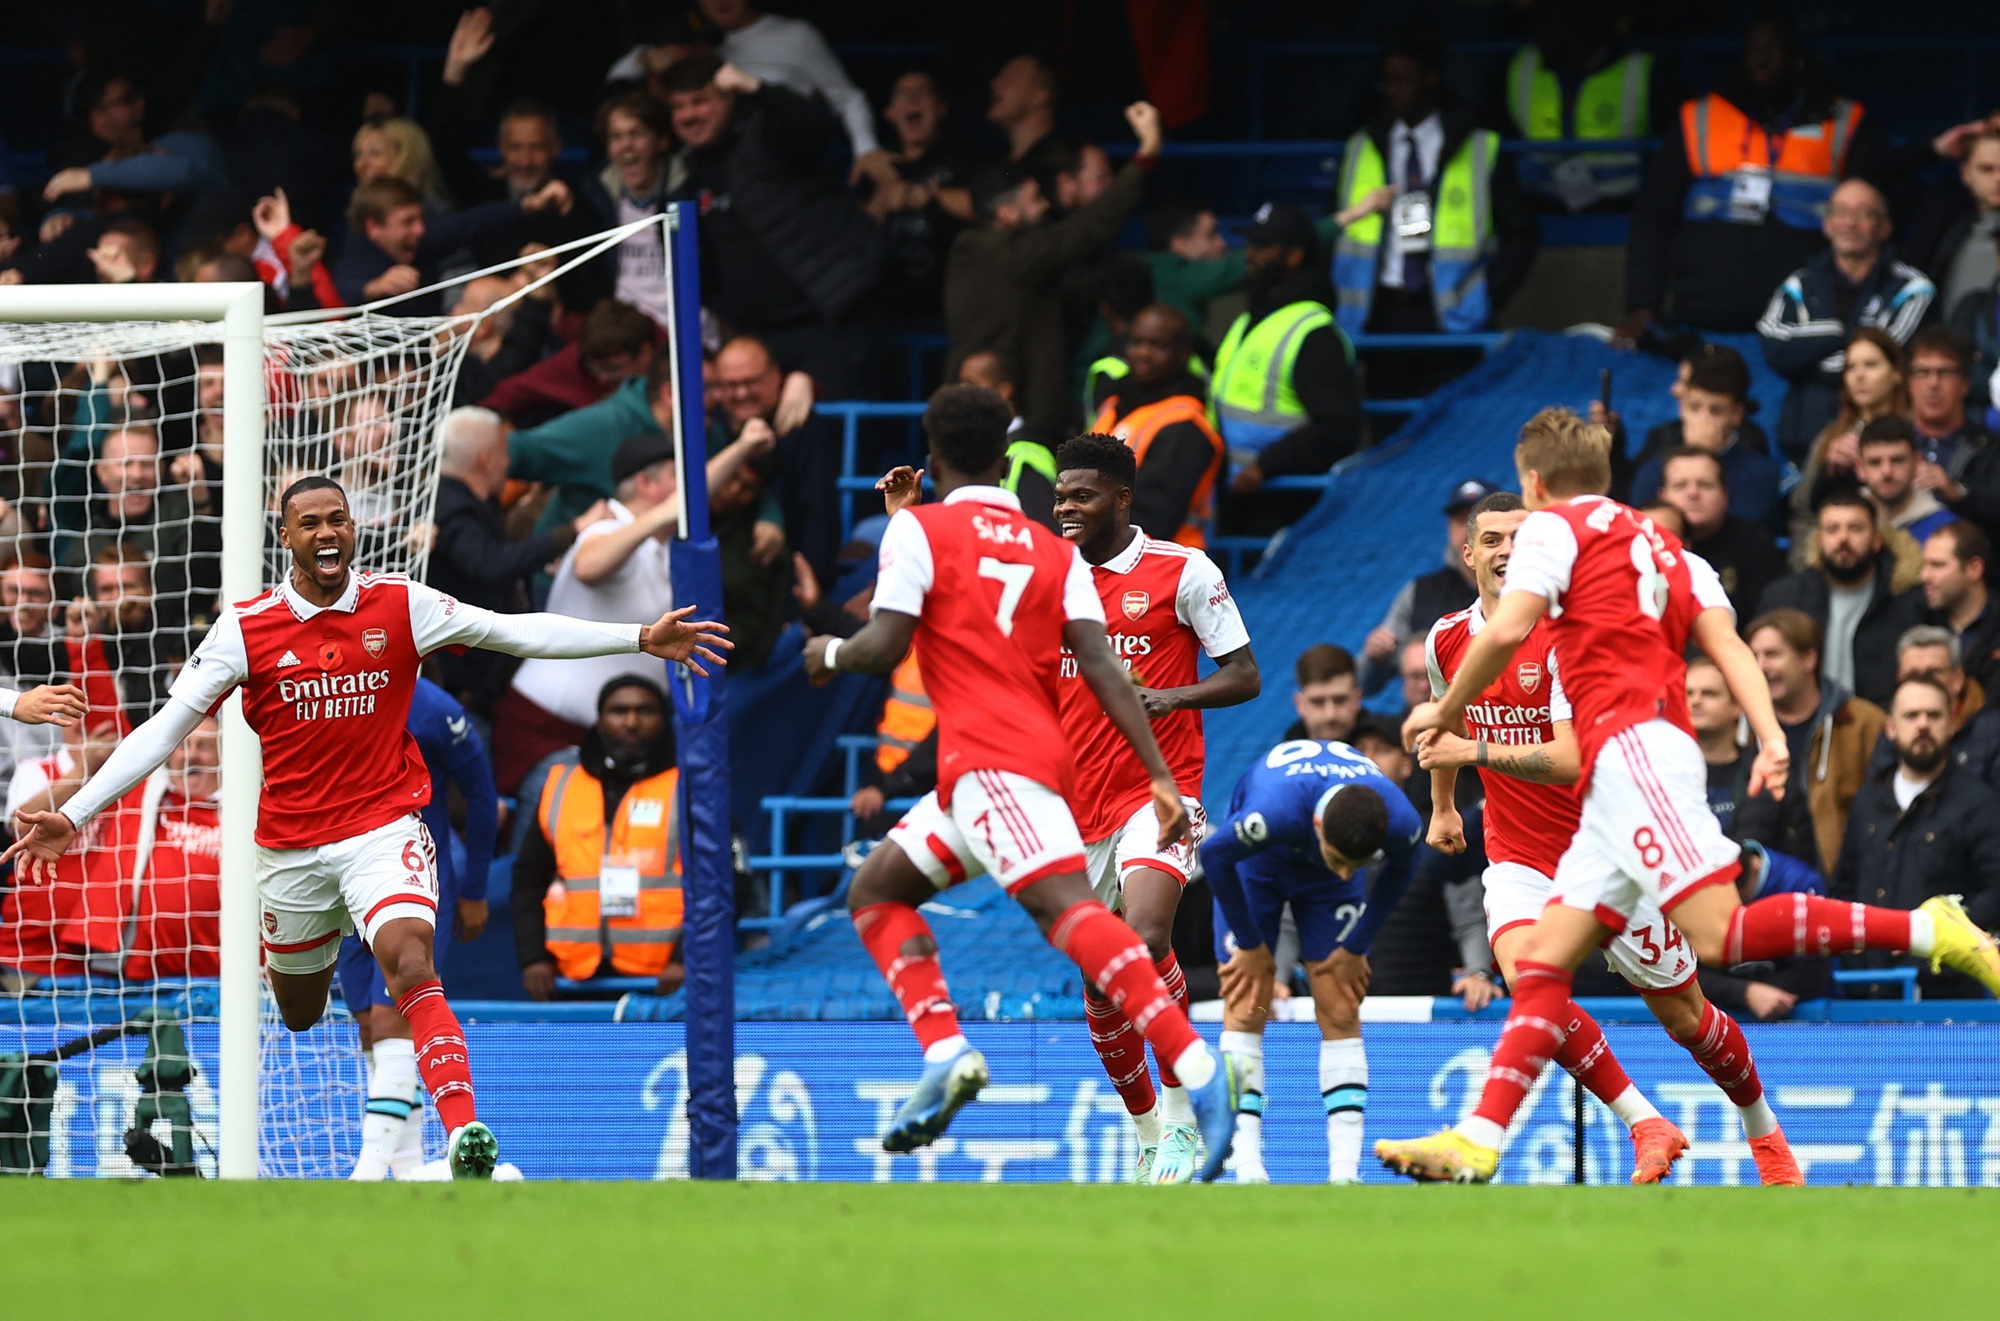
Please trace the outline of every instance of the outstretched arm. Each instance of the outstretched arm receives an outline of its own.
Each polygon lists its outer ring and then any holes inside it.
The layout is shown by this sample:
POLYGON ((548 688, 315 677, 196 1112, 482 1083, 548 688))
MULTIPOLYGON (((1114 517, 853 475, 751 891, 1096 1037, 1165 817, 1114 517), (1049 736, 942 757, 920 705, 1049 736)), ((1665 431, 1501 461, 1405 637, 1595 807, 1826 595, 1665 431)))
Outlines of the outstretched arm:
POLYGON ((426 655, 451 646, 479 647, 521 657, 571 659, 639 652, 687 664, 699 674, 707 675, 697 657, 721 667, 734 644, 726 639, 727 627, 719 622, 689 619, 697 606, 670 611, 652 624, 611 624, 548 613, 504 614, 467 605, 426 586, 410 584, 411 628, 419 653, 426 655))

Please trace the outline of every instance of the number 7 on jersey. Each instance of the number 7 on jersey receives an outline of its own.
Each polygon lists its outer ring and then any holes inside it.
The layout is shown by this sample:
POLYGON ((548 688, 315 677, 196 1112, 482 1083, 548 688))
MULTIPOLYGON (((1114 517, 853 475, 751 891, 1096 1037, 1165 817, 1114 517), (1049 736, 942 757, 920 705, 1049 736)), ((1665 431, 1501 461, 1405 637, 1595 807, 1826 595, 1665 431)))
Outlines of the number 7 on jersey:
POLYGON ((997 580, 1001 583, 1001 592, 995 614, 996 624, 1004 636, 1012 636, 1015 611, 1034 573, 1034 565, 1004 561, 992 556, 982 556, 978 562, 979 577, 997 580))

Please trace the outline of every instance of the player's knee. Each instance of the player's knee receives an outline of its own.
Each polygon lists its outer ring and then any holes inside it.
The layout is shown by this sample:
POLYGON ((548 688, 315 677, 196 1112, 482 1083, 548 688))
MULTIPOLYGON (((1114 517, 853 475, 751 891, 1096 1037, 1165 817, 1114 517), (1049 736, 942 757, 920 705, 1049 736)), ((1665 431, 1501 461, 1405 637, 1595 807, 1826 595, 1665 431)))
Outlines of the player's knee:
POLYGON ((1726 967, 1728 962, 1725 957, 1723 935, 1716 933, 1704 933, 1697 935, 1683 931, 1697 960, 1700 964, 1715 968, 1726 967))
POLYGON ((375 950, 382 969, 385 983, 392 995, 399 998, 418 985, 436 978, 433 956, 428 940, 400 940, 392 946, 375 950))
POLYGON ((295 1033, 305 1032, 315 1026, 324 1015, 326 1003, 323 997, 316 1002, 306 1002, 296 999, 289 1001, 280 1000, 278 1005, 281 1018, 288 1031, 295 1033))
POLYGON ((1129 917, 1129 921, 1135 932, 1145 944, 1152 959, 1157 963, 1172 954, 1172 918, 1164 920, 1144 917, 1129 917))
POLYGON ((1664 1029, 1677 1040, 1690 1040, 1699 1034, 1702 1016, 1700 1000, 1684 995, 1650 998, 1649 1006, 1664 1029))

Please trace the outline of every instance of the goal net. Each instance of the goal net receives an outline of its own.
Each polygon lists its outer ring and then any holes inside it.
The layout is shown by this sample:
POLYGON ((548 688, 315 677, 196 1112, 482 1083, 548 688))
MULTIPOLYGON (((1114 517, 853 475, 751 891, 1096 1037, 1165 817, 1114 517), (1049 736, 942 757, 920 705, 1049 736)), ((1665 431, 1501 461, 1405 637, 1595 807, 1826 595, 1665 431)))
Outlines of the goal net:
MULTIPOLYGON (((19 689, 71 680, 86 687, 91 714, 73 730, 0 721, 9 814, 71 784, 163 703, 174 677, 225 601, 277 582, 288 564, 276 538, 278 493, 302 475, 329 474, 347 489, 358 526, 358 566, 422 576, 438 476, 437 424, 447 410, 473 318, 405 317, 376 312, 261 328, 261 353, 225 355, 224 320, 143 319, 144 290, 122 320, 63 320, 63 293, 39 290, 41 321, 10 319, 18 304, 0 304, 0 683, 19 689), (250 448, 225 444, 226 421, 248 390, 263 397, 263 426, 250 448), (254 523, 238 514, 225 548, 225 489, 259 494, 254 523), (224 480, 247 453, 256 483, 224 480)), ((251 886, 249 860, 226 847, 221 723, 205 726, 148 782, 99 816, 45 884, 16 873, 0 907, 0 1170, 103 1177, 189 1166, 215 1176, 229 1055, 223 1016, 224 888, 251 886)), ((345 1176, 357 1154, 366 1075, 353 1020, 338 1005, 308 1033, 286 1032, 258 979, 257 1173, 267 1176, 345 1176)), ((234 765, 254 802, 257 768, 234 765)), ((442 1136, 431 1118, 427 1154, 442 1154, 442 1136)))

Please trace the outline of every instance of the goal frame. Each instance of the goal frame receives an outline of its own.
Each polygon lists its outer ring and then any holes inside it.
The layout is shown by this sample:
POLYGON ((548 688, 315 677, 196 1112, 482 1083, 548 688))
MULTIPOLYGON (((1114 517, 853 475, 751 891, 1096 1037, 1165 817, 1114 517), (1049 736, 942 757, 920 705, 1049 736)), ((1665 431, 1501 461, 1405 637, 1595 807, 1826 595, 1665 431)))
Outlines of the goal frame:
MULTIPOLYGON (((221 324, 224 362, 222 572, 223 600, 246 600, 263 589, 265 389, 264 286, 255 282, 0 286, 0 322, 200 322, 221 324)), ((242 715, 240 695, 232 695, 222 710, 220 823, 222 844, 217 1171, 224 1179, 256 1179, 259 1171, 259 1104, 261 1079, 259 917, 254 870, 256 817, 262 779, 260 747, 242 715)))

